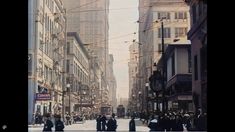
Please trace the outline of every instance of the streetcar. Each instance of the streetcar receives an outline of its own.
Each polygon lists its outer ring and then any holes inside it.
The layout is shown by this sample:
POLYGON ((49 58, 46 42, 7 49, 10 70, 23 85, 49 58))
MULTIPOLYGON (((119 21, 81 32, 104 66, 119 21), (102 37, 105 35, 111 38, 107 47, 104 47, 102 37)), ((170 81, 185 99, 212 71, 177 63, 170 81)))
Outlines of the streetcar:
POLYGON ((107 105, 102 105, 101 108, 100 113, 101 115, 105 115, 108 120, 111 116, 112 114, 112 106, 110 105, 105 104, 107 105))
POLYGON ((125 116, 125 107, 122 105, 118 105, 117 110, 117 117, 120 118, 124 118, 125 116))

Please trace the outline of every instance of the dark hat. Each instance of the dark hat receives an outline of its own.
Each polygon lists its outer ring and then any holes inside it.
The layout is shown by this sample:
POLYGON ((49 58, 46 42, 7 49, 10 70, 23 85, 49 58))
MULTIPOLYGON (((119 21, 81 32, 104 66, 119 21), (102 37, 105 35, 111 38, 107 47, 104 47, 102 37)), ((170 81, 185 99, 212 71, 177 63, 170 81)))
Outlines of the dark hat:
POLYGON ((61 115, 59 114, 54 115, 55 118, 61 118, 61 115))
POLYGON ((44 113, 44 117, 50 117, 50 113, 46 113, 45 115, 44 113))

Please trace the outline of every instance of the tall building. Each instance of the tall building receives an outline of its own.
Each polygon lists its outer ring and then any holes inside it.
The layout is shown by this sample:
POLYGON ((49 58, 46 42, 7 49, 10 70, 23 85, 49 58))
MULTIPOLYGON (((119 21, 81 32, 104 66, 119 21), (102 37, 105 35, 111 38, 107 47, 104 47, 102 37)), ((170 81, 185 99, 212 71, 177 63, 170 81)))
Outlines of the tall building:
POLYGON ((102 94, 102 96, 100 95, 99 97, 107 101, 106 97, 108 90, 107 76, 108 56, 108 29, 109 31, 108 19, 109 9, 108 11, 109 5, 109 0, 100 0, 96 1, 90 0, 63 0, 64 4, 66 8, 68 21, 68 31, 74 32, 78 33, 91 58, 92 62, 96 63, 98 66, 92 68, 96 68, 94 69, 90 69, 92 70, 91 74, 93 74, 98 73, 94 71, 100 70, 98 75, 90 75, 93 76, 99 76, 99 89, 102 94))
MULTIPOLYGON (((148 2, 144 3, 144 0, 140 0, 140 4, 146 4, 144 5, 139 5, 139 10, 140 16, 139 21, 139 41, 142 45, 141 44, 140 49, 139 70, 139 80, 140 84, 139 85, 143 95, 146 96, 146 85, 148 82, 153 70, 153 64, 158 62, 161 56, 161 45, 162 41, 161 36, 162 38, 161 27, 161 21, 163 21, 164 33, 164 37, 165 49, 169 43, 170 44, 177 40, 183 43, 187 43, 187 33, 189 29, 190 25, 189 8, 182 0, 151 0, 148 2)), ((144 97, 144 101, 143 104, 146 104, 144 107, 147 109, 147 102, 146 97, 144 97)))
POLYGON ((108 79, 109 93, 109 101, 112 106, 114 114, 115 113, 116 113, 117 102, 116 91, 117 87, 116 80, 113 70, 113 65, 114 59, 112 54, 109 54, 108 69, 107 75, 108 79))
POLYGON ((66 79, 66 84, 70 84, 70 86, 68 90, 68 94, 65 99, 65 111, 69 113, 74 112, 85 113, 89 111, 85 110, 81 108, 92 107, 91 92, 89 88, 89 62, 89 58, 88 54, 81 41, 77 33, 75 32, 68 32, 67 35, 67 62, 66 71, 68 75, 66 79))
POLYGON ((167 81, 165 90, 165 94, 167 97, 167 101, 168 107, 167 105, 168 110, 177 110, 187 112, 193 112, 192 97, 192 80, 191 59, 191 45, 190 43, 186 44, 174 43, 175 44, 170 44, 167 48, 165 53, 165 57, 167 70, 167 76, 166 81, 167 81))
POLYGON ((188 33, 188 38, 191 40, 192 46, 191 45, 192 50, 191 54, 192 60, 192 85, 193 99, 195 111, 196 110, 200 108, 202 109, 202 112, 207 112, 207 0, 185 0, 190 7, 191 24, 191 28, 189 32, 188 33))
POLYGON ((127 110, 128 102, 128 98, 120 98, 120 100, 119 105, 123 105, 125 108, 125 112, 127 110))
POLYGON ((65 37, 66 21, 64 9, 63 5, 61 0, 29 0, 28 9, 29 14, 28 21, 29 25, 28 44, 29 64, 28 75, 28 123, 31 124, 32 122, 32 114, 38 112, 44 114, 50 112, 53 114, 58 112, 62 112, 63 97, 64 79, 64 71, 65 45, 66 44, 65 37))
POLYGON ((130 58, 130 62, 128 62, 129 72, 129 105, 128 103, 129 107, 128 109, 134 110, 135 109, 135 105, 137 105, 136 98, 134 96, 138 94, 139 89, 136 88, 138 88, 137 85, 137 77, 138 69, 139 53, 139 44, 137 42, 133 42, 132 46, 131 44, 129 48, 130 58))

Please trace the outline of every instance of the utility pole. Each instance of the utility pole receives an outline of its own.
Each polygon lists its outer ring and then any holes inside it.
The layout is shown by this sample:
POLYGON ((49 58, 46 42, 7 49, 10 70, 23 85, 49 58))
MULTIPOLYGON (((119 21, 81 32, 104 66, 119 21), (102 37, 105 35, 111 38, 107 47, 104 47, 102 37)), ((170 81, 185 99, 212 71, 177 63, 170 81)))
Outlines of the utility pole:
POLYGON ((162 71, 162 91, 163 89, 162 98, 163 96, 162 105, 163 111, 164 113, 166 109, 166 105, 165 102, 166 104, 165 97, 165 62, 164 47, 164 30, 163 19, 162 17, 161 23, 161 27, 162 31, 161 29, 162 35, 162 60, 163 64, 162 71))
POLYGON ((66 89, 66 76, 67 64, 66 66, 67 62, 67 20, 66 13, 66 9, 64 9, 65 21, 65 41, 64 50, 64 54, 63 69, 63 76, 62 80, 63 78, 62 83, 63 81, 62 85, 63 83, 62 88, 62 116, 64 122, 65 116, 64 118, 65 112, 65 106, 64 101, 66 89))

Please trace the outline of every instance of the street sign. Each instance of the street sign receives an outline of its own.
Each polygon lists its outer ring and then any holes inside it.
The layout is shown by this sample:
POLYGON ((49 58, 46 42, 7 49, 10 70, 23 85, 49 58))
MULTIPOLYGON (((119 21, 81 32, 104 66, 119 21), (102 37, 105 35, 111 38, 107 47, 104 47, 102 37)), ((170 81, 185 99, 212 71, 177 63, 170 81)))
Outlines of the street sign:
POLYGON ((38 101, 45 100, 51 100, 51 95, 48 93, 36 93, 36 100, 40 100, 38 101))

